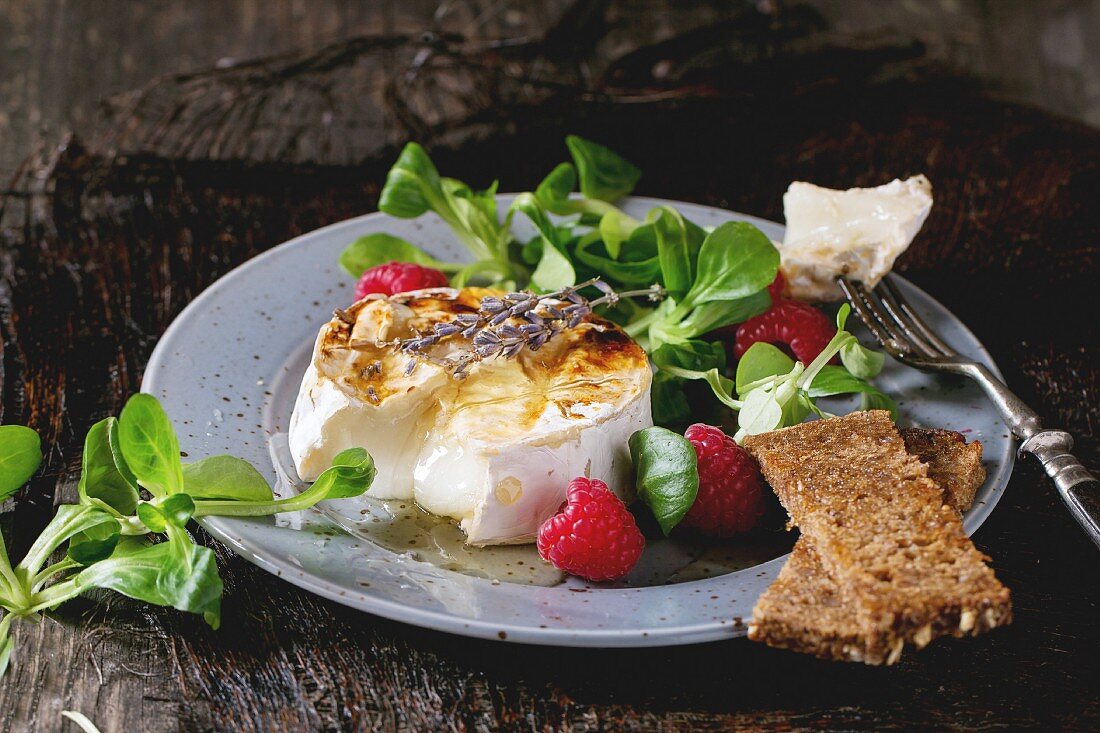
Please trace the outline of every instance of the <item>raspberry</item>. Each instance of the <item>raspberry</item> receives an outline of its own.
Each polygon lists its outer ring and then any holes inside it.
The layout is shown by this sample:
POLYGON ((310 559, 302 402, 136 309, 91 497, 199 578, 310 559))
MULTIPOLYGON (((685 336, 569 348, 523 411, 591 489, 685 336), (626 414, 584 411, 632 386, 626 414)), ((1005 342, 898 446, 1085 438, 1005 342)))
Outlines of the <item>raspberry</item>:
POLYGON ((804 364, 808 364, 817 357, 836 333, 836 328, 826 315, 811 305, 793 300, 777 299, 769 310, 742 323, 736 331, 734 353, 738 359, 755 343, 763 341, 787 347, 788 352, 804 364))
POLYGON ((646 543, 632 515, 620 499, 601 480, 578 477, 570 482, 567 492, 567 500, 556 515, 547 520, 538 531, 537 545, 540 556, 561 570, 591 581, 601 581, 617 579, 627 574, 637 562, 646 543))
POLYGON ((786 285, 785 279, 781 271, 777 271, 775 278, 772 283, 767 288, 770 296, 773 303, 777 302, 783 295, 786 285))
POLYGON ((695 449, 698 458, 699 488, 696 500, 680 525, 710 536, 727 537, 752 529, 765 511, 765 496, 757 466, 751 456, 719 428, 699 423, 689 426, 684 435, 695 449))
POLYGON ((357 300, 374 293, 388 295, 427 288, 444 287, 448 284, 446 276, 439 270, 425 267, 414 263, 391 261, 391 262, 370 268, 364 272, 357 284, 355 296, 357 300))

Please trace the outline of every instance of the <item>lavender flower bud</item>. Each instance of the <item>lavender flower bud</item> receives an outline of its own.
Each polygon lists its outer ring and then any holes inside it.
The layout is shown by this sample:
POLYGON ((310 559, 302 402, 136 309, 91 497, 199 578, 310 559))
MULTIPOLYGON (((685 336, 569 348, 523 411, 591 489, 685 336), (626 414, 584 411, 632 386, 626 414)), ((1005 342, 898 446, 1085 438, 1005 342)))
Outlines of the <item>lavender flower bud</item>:
POLYGON ((475 351, 480 359, 487 359, 495 356, 499 354, 503 347, 498 343, 496 344, 485 344, 481 346, 475 347, 475 351))
POLYGON ((484 330, 477 333, 474 337, 473 342, 475 346, 490 345, 494 345, 499 344, 500 340, 496 333, 488 330, 484 330))
POLYGON ((554 320, 560 320, 564 318, 563 313, 555 306, 550 304, 546 304, 545 307, 546 317, 550 318, 554 320))
POLYGON ((520 316, 533 309, 537 304, 537 299, 531 297, 512 306, 509 312, 513 316, 520 316))

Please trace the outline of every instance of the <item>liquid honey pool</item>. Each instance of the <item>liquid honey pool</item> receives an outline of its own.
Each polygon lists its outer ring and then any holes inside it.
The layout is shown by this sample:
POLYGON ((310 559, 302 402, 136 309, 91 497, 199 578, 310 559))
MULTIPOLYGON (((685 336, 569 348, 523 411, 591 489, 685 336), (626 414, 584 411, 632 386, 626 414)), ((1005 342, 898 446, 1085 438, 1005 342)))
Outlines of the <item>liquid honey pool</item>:
MULTIPOLYGON (((496 581, 541 586, 554 586, 564 581, 564 574, 540 558, 534 544, 475 547, 464 544, 464 534, 455 522, 429 514, 412 503, 358 499, 358 503, 370 505, 359 509, 360 519, 350 519, 345 512, 326 507, 321 510, 324 515, 352 534, 396 553, 449 570, 496 581)), ((614 585, 633 587, 669 584, 704 579, 755 566, 788 552, 793 540, 787 532, 766 530, 724 542, 662 537, 646 526, 647 546, 640 563, 627 577, 614 585)))
MULTIPOLYGON (((494 581, 549 587, 565 582, 564 574, 540 558, 534 544, 472 547, 464 543, 464 534, 454 521, 427 513, 410 501, 384 500, 356 497, 322 502, 316 509, 328 520, 352 535, 400 555, 445 569, 494 581)), ((640 561, 626 578, 603 587, 644 587, 705 579, 752 567, 775 558, 789 551, 795 541, 793 535, 783 530, 782 519, 778 514, 766 516, 762 528, 732 540, 713 541, 677 536, 665 538, 641 505, 636 503, 636 518, 646 537, 647 545, 640 561)), ((283 435, 282 446, 272 440, 272 456, 280 479, 277 494, 286 495, 300 491, 283 435)))

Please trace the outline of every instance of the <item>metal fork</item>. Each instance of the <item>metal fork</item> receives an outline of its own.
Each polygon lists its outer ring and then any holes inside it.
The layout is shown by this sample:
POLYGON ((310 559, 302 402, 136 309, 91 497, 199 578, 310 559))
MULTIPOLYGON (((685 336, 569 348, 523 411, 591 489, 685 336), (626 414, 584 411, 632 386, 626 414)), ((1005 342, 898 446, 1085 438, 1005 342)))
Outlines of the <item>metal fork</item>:
POLYGON ((1100 548, 1100 483, 1070 452, 1073 446, 1072 438, 1066 431, 1043 429, 1039 415, 1015 395, 983 364, 961 355, 939 338, 907 302, 888 275, 872 292, 857 282, 841 277, 838 282, 853 309, 883 347, 896 360, 924 371, 944 372, 966 376, 976 381, 996 407, 1013 433, 1022 440, 1018 455, 1029 453, 1039 459, 1071 513, 1095 544, 1100 548))

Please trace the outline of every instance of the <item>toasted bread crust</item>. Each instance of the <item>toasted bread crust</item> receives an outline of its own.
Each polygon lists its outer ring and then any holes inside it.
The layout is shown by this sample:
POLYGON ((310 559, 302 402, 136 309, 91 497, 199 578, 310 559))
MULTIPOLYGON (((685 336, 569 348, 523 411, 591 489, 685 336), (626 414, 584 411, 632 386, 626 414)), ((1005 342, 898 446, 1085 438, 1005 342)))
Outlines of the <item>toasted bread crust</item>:
MULTIPOLYGON (((928 474, 928 466, 906 452, 905 444, 886 412, 874 411, 817 421, 746 439, 745 446, 759 462, 763 472, 803 534, 781 576, 758 602, 749 631, 750 638, 828 658, 878 664, 895 662, 907 642, 920 648, 937 636, 974 634, 1008 622, 1012 616, 1009 595, 965 535, 957 512, 944 503, 944 495, 928 474)), ((966 475, 969 486, 976 474, 946 469, 944 476, 966 475)), ((929 439, 940 449, 948 434, 929 439)), ((955 469, 945 458, 940 468, 955 469)))

